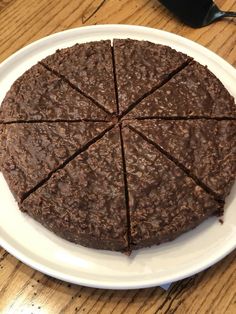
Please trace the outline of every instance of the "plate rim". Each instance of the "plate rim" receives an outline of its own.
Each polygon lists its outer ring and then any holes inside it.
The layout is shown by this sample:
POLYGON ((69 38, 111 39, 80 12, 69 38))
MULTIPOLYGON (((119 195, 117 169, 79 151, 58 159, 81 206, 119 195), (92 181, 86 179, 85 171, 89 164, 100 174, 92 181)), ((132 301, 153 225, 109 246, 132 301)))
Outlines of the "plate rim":
MULTIPOLYGON (((183 44, 201 53, 205 53, 205 57, 209 59, 214 60, 219 64, 224 67, 225 71, 229 73, 236 81, 236 71, 232 65, 212 51, 205 47, 191 40, 179 35, 166 31, 143 26, 119 24, 106 24, 104 25, 96 25, 79 27, 57 32, 42 38, 29 44, 17 51, 6 59, 0 64, 0 71, 7 67, 17 58, 30 53, 39 47, 44 45, 52 38, 59 41, 62 36, 66 36, 69 34, 80 32, 98 32, 104 33, 111 28, 120 32, 132 32, 136 33, 140 31, 146 33, 169 38, 171 41, 183 44)), ((116 289, 129 289, 146 288, 160 285, 180 280, 188 277, 208 268, 226 256, 231 252, 236 249, 236 242, 221 254, 206 263, 202 263, 197 267, 193 267, 193 269, 184 274, 177 274, 168 280, 159 280, 157 278, 140 283, 136 282, 129 283, 119 282, 112 283, 109 281, 99 282, 95 280, 80 278, 64 273, 42 264, 33 258, 27 256, 9 243, 2 237, 0 232, 0 244, 5 250, 27 265, 45 274, 58 279, 76 284, 95 288, 116 289)), ((114 36, 114 38, 119 38, 119 36, 114 36)))
POLYGON ((74 284, 93 288, 106 289, 128 290, 135 289, 149 288, 163 285, 176 282, 187 278, 207 269, 217 263, 236 249, 236 242, 233 248, 230 248, 213 260, 206 265, 204 263, 194 270, 187 275, 182 273, 175 276, 172 276, 172 280, 159 280, 157 284, 157 279, 149 280, 140 284, 136 282, 128 283, 121 282, 112 283, 109 281, 98 282, 97 280, 78 278, 74 276, 63 273, 40 263, 23 254, 15 248, 1 238, 0 234, 0 244, 4 249, 23 263, 40 272, 51 277, 67 282, 74 284))

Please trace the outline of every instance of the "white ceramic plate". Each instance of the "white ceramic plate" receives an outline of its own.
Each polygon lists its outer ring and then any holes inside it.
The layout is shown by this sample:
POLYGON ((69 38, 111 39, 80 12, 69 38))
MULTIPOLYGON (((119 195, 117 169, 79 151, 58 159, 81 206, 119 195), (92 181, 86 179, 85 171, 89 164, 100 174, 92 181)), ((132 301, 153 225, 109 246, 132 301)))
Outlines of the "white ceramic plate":
MULTIPOLYGON (((28 217, 20 212, 1 173, 0 176, 0 245, 20 260, 34 268, 53 277, 74 283, 93 287, 121 289, 137 288, 155 286, 174 281, 190 276, 212 265, 236 248, 236 183, 227 201, 224 224, 220 224, 216 218, 212 218, 202 224, 198 228, 183 235, 176 240, 169 243, 135 252, 129 257, 122 254, 85 248, 68 242, 56 236, 28 217)), ((124 25, 105 25, 80 28, 66 31, 52 35, 36 42, 22 49, 3 62, 0 66, 0 103, 9 88, 16 78, 38 61, 59 48, 71 46, 77 42, 81 42, 117 38, 131 38, 150 41, 168 45, 193 57, 200 62, 207 65, 222 81, 231 93, 236 97, 236 72, 234 68, 214 53, 195 43, 179 36, 166 32, 149 28, 124 25)))

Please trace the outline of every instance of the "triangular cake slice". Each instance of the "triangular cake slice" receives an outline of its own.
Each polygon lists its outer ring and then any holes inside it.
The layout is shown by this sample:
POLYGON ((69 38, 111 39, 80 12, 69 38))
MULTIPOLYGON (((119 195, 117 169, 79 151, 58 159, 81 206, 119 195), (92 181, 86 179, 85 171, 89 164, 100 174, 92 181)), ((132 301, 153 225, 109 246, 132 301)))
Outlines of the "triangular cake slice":
POLYGON ((120 113, 124 112, 128 109, 130 105, 137 101, 147 93, 148 93, 158 86, 164 83, 177 71, 178 71, 188 63, 191 59, 190 57, 164 45, 159 45, 146 41, 142 41, 127 39, 115 39, 113 44, 115 65, 116 78, 118 91, 119 109, 120 113))
POLYGON ((107 120, 107 116, 106 112, 98 107, 89 99, 85 97, 74 89, 66 82, 39 64, 37 64, 27 71, 19 78, 14 83, 3 101, 1 108, 1 119, 5 122, 14 121, 34 121, 75 120, 107 120))
POLYGON ((158 150, 155 146, 149 143, 138 134, 126 126, 123 130, 123 138, 126 163, 126 169, 128 186, 129 204, 131 235, 130 233, 131 247, 135 249, 161 243, 167 241, 172 240, 183 233, 197 226, 211 215, 219 211, 221 206, 214 198, 199 186, 183 171, 158 150))
POLYGON ((234 181, 236 177, 236 120, 228 121, 226 120, 222 121, 202 119, 203 120, 146 120, 132 123, 136 129, 144 134, 149 139, 158 145, 172 157, 184 166, 188 170, 190 174, 194 176, 198 179, 217 195, 220 199, 224 200, 229 193, 234 181))
POLYGON ((115 114, 117 110, 115 91, 112 55, 111 43, 108 39, 104 41, 92 42, 81 44, 77 44, 71 47, 59 50, 55 53, 45 58, 42 62, 44 64, 50 69, 62 76, 79 89, 85 94, 92 98, 106 109, 110 114, 115 114))
POLYGON ((25 211, 32 217, 57 234, 66 239, 71 241, 91 248, 106 249, 120 251, 127 250, 128 245, 127 232, 127 217, 124 187, 124 183, 123 168, 119 128, 117 127, 107 133, 98 141, 92 145, 85 151, 79 155, 63 168, 54 174, 47 182, 22 202, 21 210, 25 211))
POLYGON ((109 127, 109 123, 89 122, 77 122, 73 123, 60 122, 56 123, 20 123, 5 125, 4 133, 1 137, 1 170, 11 189, 17 201, 21 201, 27 193, 48 176, 52 172, 80 149, 81 149, 101 133, 109 127))
POLYGON ((165 117, 206 117, 219 118, 223 117, 236 118, 236 105, 233 98, 216 76, 205 67, 196 62, 193 62, 170 79, 166 84, 149 96, 141 101, 133 110, 129 112, 126 118, 165 117))

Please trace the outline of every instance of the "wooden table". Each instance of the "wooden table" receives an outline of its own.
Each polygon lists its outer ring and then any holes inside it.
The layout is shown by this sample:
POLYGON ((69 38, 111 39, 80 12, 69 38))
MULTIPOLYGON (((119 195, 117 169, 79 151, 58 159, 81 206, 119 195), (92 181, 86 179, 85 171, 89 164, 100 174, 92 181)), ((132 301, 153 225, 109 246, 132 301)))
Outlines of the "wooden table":
MULTIPOLYGON (((68 284, 44 275, 26 266, 2 249, 0 249, 0 314, 37 313, 43 314, 72 313, 193 313, 236 313, 236 252, 232 253, 222 261, 209 269, 195 276, 171 285, 168 293, 159 287, 155 288, 126 291, 112 291, 87 288, 68 284)), ((59 31, 84 25, 114 23, 143 25, 166 30, 176 33, 196 41, 214 51, 236 67, 236 21, 225 20, 201 29, 191 29, 178 21, 164 8, 155 0, 61 0, 0 0, 0 62, 22 47, 40 38, 59 31)), ((232 0, 216 1, 223 9, 236 10, 236 1, 232 0)))

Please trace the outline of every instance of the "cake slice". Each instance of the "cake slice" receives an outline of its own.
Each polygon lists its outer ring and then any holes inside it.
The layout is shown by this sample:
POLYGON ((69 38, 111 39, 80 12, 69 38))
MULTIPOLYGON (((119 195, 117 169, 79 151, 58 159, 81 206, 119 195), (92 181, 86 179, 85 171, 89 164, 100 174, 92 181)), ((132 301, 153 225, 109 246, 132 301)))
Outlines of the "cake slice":
POLYGON ((188 66, 171 78, 166 84, 149 96, 141 101, 133 110, 129 112, 126 118, 177 117, 203 117, 220 118, 225 117, 232 118, 236 118, 236 105, 233 98, 219 80, 207 68, 196 62, 191 62, 188 66))
POLYGON ((1 120, 5 122, 14 121, 35 121, 76 120, 107 120, 107 114, 90 100, 74 89, 66 82, 39 64, 37 64, 27 71, 19 78, 14 83, 3 101, 1 108, 1 120))
POLYGON ((109 127, 109 123, 81 122, 70 123, 62 122, 56 123, 19 123, 6 125, 3 132, 0 143, 1 157, 1 170, 11 189, 17 201, 20 202, 25 196, 32 189, 70 158, 74 154, 79 150, 84 148, 92 140, 109 127))
POLYGON ((188 172, 202 182, 208 188, 216 194, 219 199, 224 200, 229 193, 236 177, 236 120, 228 121, 222 121, 202 119, 203 120, 177 120, 173 121, 163 120, 149 120, 134 122, 133 125, 137 130, 141 132, 149 139, 154 142, 179 163, 181 163, 188 172))
POLYGON ((123 113, 127 111, 129 107, 142 98, 142 97, 167 81, 177 72, 185 66, 191 59, 191 58, 167 46, 159 45, 146 41, 142 41, 127 39, 115 39, 113 44, 115 65, 116 79, 117 83, 119 106, 119 112, 123 113))
POLYGON ((124 189, 124 179, 119 128, 115 127, 85 151, 79 155, 63 168, 57 172, 43 185, 25 199, 21 206, 21 210, 26 212, 45 226, 60 236, 68 240, 88 247, 100 249, 106 249, 118 251, 124 251, 128 248, 127 229, 127 216, 124 189))
POLYGON ((130 235, 131 249, 135 249, 152 245, 175 239, 179 235, 199 225, 201 222, 220 210, 221 206, 214 198, 193 181, 190 177, 157 149, 155 146, 147 142, 144 138, 128 127, 123 128, 123 137, 126 165, 126 170, 128 186, 130 225, 131 230, 130 235))
POLYGON ((110 40, 104 40, 106 41, 92 42, 81 44, 77 44, 71 47, 59 50, 55 53, 45 58, 42 62, 43 64, 63 77, 85 94, 97 102, 106 109, 109 113, 114 114, 117 112, 113 68, 111 44, 110 40))

